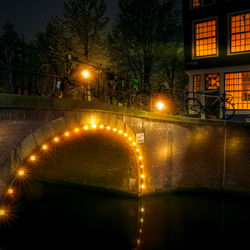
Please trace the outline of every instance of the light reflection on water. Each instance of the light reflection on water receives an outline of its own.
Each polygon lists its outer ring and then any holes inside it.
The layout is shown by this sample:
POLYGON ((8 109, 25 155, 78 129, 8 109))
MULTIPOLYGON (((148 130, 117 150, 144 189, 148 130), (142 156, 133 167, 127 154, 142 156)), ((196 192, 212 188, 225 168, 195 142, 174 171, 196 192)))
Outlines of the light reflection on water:
POLYGON ((0 249, 56 249, 134 249, 213 249, 217 248, 224 249, 243 249, 244 244, 248 243, 250 228, 250 203, 249 198, 223 197, 205 194, 176 194, 138 199, 120 197, 108 194, 86 191, 80 189, 58 185, 33 183, 25 192, 26 196, 21 202, 18 217, 9 227, 0 229, 0 249))

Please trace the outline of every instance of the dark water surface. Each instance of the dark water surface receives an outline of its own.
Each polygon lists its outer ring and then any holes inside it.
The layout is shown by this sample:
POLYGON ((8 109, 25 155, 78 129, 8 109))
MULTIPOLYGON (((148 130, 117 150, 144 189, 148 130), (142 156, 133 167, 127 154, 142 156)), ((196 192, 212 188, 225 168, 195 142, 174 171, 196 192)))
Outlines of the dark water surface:
POLYGON ((249 249, 250 241, 250 202, 248 197, 223 197, 212 194, 176 194, 154 197, 147 197, 140 200, 115 196, 109 194, 93 192, 71 187, 53 184, 33 183, 25 192, 25 196, 19 204, 15 219, 10 225, 0 228, 0 249, 76 249, 196 249, 249 249))

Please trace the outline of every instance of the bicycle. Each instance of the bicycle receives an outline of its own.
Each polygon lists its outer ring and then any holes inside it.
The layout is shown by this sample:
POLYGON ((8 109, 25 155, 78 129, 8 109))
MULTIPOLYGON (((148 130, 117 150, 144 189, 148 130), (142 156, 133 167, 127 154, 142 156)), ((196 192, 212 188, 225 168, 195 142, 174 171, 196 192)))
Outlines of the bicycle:
POLYGON ((37 92, 40 96, 47 97, 54 96, 63 97, 63 93, 66 88, 70 89, 74 89, 78 86, 82 86, 82 82, 77 81, 72 78, 72 62, 78 62, 78 59, 69 55, 67 56, 57 55, 63 58, 64 70, 64 75, 62 76, 59 75, 57 67, 52 61, 42 63, 38 68, 36 72, 35 80, 35 84, 37 92))
POLYGON ((230 119, 234 116, 235 112, 235 108, 233 103, 232 102, 233 98, 231 95, 227 96, 224 94, 222 94, 217 91, 208 92, 204 91, 199 91, 201 92, 196 92, 192 94, 197 97, 186 98, 184 105, 184 115, 188 116, 189 117, 199 117, 202 113, 206 115, 206 117, 211 114, 215 115, 217 119, 229 120, 230 119), (209 104, 207 100, 205 105, 202 104, 204 100, 202 102, 202 98, 206 98, 211 100, 209 104), (221 110, 223 113, 222 117, 221 115, 221 110))

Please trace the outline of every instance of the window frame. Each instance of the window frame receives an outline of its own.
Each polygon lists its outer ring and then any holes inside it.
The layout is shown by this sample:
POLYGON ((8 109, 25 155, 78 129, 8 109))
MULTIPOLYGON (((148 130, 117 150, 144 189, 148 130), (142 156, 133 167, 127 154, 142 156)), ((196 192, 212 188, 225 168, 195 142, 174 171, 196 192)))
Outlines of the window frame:
POLYGON ((193 0, 190 0, 190 9, 194 9, 210 6, 216 4, 216 0, 212 0, 212 3, 208 4, 204 4, 204 0, 200 0, 201 4, 200 2, 200 6, 193 7, 193 0))
MULTIPOLYGON (((224 92, 226 95, 226 74, 232 74, 241 73, 250 72, 250 70, 246 71, 248 70, 241 70, 237 71, 230 71, 224 72, 224 92)), ((245 111, 249 112, 250 109, 239 109, 235 108, 235 110, 240 111, 245 111)), ((230 92, 234 92, 234 91, 228 91, 230 92)), ((235 91, 235 93, 236 92, 238 91, 235 91)))
POLYGON ((192 23, 192 59, 197 60, 201 60, 207 58, 214 58, 219 56, 219 42, 218 21, 218 16, 214 16, 207 18, 203 19, 193 20, 192 23), (195 25, 199 23, 210 21, 211 21, 214 20, 216 21, 216 54, 203 56, 196 56, 196 50, 195 52, 196 46, 195 41, 196 43, 195 32, 195 25))
POLYGON ((250 13, 250 9, 248 9, 243 11, 237 12, 228 13, 227 18, 227 55, 230 56, 245 54, 249 54, 250 52, 250 50, 237 52, 231 52, 231 27, 232 29, 231 24, 231 17, 234 16, 250 13))

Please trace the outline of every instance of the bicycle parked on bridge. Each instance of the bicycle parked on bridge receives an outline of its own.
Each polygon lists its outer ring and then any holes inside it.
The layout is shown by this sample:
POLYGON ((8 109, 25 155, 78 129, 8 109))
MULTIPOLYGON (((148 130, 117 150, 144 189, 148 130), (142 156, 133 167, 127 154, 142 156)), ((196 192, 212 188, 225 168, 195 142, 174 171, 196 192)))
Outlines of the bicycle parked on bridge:
POLYGON ((228 120, 233 118, 233 117, 235 113, 235 109, 234 105, 232 101, 233 97, 230 95, 222 94, 217 90, 215 91, 207 91, 191 92, 191 95, 192 93, 194 97, 188 98, 185 100, 184 109, 184 115, 191 117, 200 117, 202 113, 203 115, 204 113, 207 118, 211 117, 215 116, 218 119, 228 120))

